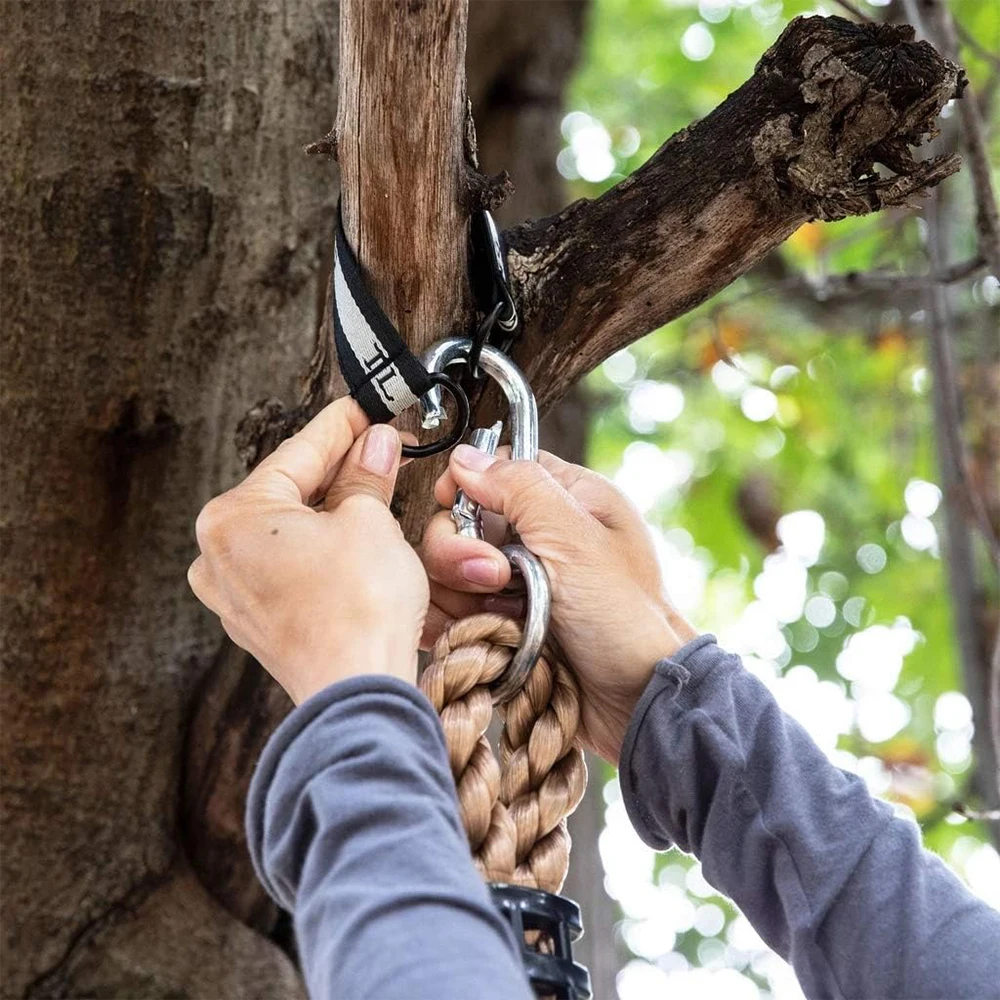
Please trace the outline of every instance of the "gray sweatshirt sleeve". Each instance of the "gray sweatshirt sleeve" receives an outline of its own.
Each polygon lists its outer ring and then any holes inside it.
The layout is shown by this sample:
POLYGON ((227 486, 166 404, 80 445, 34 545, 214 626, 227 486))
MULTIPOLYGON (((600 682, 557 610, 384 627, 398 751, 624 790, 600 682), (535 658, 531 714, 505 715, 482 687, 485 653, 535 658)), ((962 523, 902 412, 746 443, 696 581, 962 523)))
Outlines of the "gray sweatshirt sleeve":
POLYGON ((315 1000, 466 1000, 477 997, 524 1000, 531 996, 512 932, 491 902, 485 885, 473 865, 462 825, 440 725, 432 706, 416 688, 392 677, 356 677, 328 687, 295 709, 268 742, 253 779, 247 809, 247 832, 253 863, 264 886, 280 905, 293 913, 297 942, 310 996, 315 1000))
POLYGON ((706 879, 739 906, 769 946, 790 961, 807 996, 814 998, 1000 998, 1000 914, 972 895, 937 857, 922 848, 916 824, 895 817, 888 805, 872 798, 861 780, 832 766, 799 724, 783 714, 767 689, 709 636, 702 636, 659 664, 638 705, 622 748, 619 771, 625 806, 635 828, 646 843, 659 851, 674 845, 701 858, 706 879))

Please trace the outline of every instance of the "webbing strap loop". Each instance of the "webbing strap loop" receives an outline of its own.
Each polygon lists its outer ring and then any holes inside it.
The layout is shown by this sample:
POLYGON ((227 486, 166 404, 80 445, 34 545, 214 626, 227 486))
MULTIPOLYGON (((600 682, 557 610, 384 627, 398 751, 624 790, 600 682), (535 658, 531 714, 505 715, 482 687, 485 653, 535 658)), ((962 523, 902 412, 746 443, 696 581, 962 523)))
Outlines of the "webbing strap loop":
MULTIPOLYGON (((368 289, 345 232, 339 203, 335 242, 332 311, 335 344, 340 368, 349 390, 373 423, 389 422, 430 391, 440 412, 440 387, 452 397, 456 405, 456 419, 447 435, 428 444, 404 447, 403 454, 411 458, 430 456, 449 449, 461 439, 468 428, 470 406, 464 388, 441 371, 431 371, 414 355, 368 289)), ((475 378, 478 374, 480 353, 495 325, 507 335, 507 347, 519 322, 508 284, 499 235, 488 213, 482 211, 474 217, 472 233, 473 285, 486 316, 466 360, 475 378)))
POLYGON ((363 408, 373 423, 387 422, 417 402, 433 383, 425 367, 409 350, 396 329, 367 288, 344 231, 341 211, 338 205, 338 220, 335 243, 333 313, 334 335, 340 367, 351 394, 363 408))

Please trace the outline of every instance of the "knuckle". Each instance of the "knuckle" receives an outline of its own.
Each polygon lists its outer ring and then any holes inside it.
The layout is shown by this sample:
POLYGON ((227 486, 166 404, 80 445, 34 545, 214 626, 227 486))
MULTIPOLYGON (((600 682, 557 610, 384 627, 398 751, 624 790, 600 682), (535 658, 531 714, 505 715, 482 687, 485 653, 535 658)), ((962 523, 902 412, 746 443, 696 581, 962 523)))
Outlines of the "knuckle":
POLYGON ((450 557, 448 544, 444 537, 441 533, 427 531, 424 536, 418 553, 425 568, 432 579, 445 581, 452 578, 457 572, 454 566, 454 559, 450 557))
POLYGON ((554 481, 547 471, 534 463, 527 462, 519 463, 523 468, 518 473, 513 483, 517 491, 517 499, 522 505, 533 506, 539 503, 551 501, 553 491, 554 481))
POLYGON ((210 585, 210 578, 203 558, 199 558, 192 563, 187 572, 187 579, 190 589, 198 600, 208 608, 214 609, 216 602, 210 585))
POLYGON ((379 491, 372 486, 365 486, 361 485, 343 498, 336 507, 338 511, 352 518, 362 518, 369 519, 375 516, 379 516, 387 511, 386 505, 379 491))
POLYGON ((230 510, 231 503, 224 494, 211 500, 203 507, 196 520, 195 527, 196 538, 200 547, 204 551, 218 546, 224 539, 229 532, 231 523, 230 510))
POLYGON ((497 462, 487 470, 487 476, 491 476, 496 487, 503 492, 522 492, 539 484, 551 482, 551 477, 538 463, 525 460, 497 462))

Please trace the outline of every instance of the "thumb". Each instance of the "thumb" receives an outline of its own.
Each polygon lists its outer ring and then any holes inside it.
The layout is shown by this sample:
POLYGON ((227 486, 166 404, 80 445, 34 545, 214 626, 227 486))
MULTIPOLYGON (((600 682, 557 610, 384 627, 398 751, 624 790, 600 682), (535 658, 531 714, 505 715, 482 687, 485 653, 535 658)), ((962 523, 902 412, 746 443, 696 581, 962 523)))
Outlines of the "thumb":
POLYGON ((452 451, 449 470, 455 483, 486 510, 502 515, 513 526, 530 549, 534 538, 539 540, 564 537, 569 532, 575 532, 588 517, 586 511, 550 473, 537 462, 508 460, 487 454, 471 446, 460 445, 452 451))
POLYGON ((378 424, 372 426, 357 439, 345 458, 327 493, 324 503, 324 510, 332 511, 349 496, 360 495, 369 496, 388 506, 392 498, 400 463, 402 443, 399 435, 395 428, 387 424, 378 424))

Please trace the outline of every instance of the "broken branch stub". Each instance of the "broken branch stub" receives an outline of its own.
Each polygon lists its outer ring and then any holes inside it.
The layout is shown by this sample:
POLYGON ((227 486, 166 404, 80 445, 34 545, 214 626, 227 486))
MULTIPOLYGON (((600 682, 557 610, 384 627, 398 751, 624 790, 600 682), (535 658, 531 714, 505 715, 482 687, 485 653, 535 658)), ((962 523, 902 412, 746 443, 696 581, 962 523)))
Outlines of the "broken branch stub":
POLYGON ((750 269, 803 223, 814 219, 833 220, 904 204, 956 171, 961 161, 953 154, 917 161, 910 150, 937 133, 936 118, 945 103, 962 94, 965 74, 904 25, 857 24, 838 17, 795 18, 759 62, 752 77, 707 117, 670 138, 647 163, 598 199, 577 201, 556 215, 522 224, 506 233, 511 271, 526 330, 517 355, 535 384, 540 406, 552 406, 572 384, 608 356, 657 327, 686 312, 750 269), (883 176, 876 163, 893 172, 883 176))

